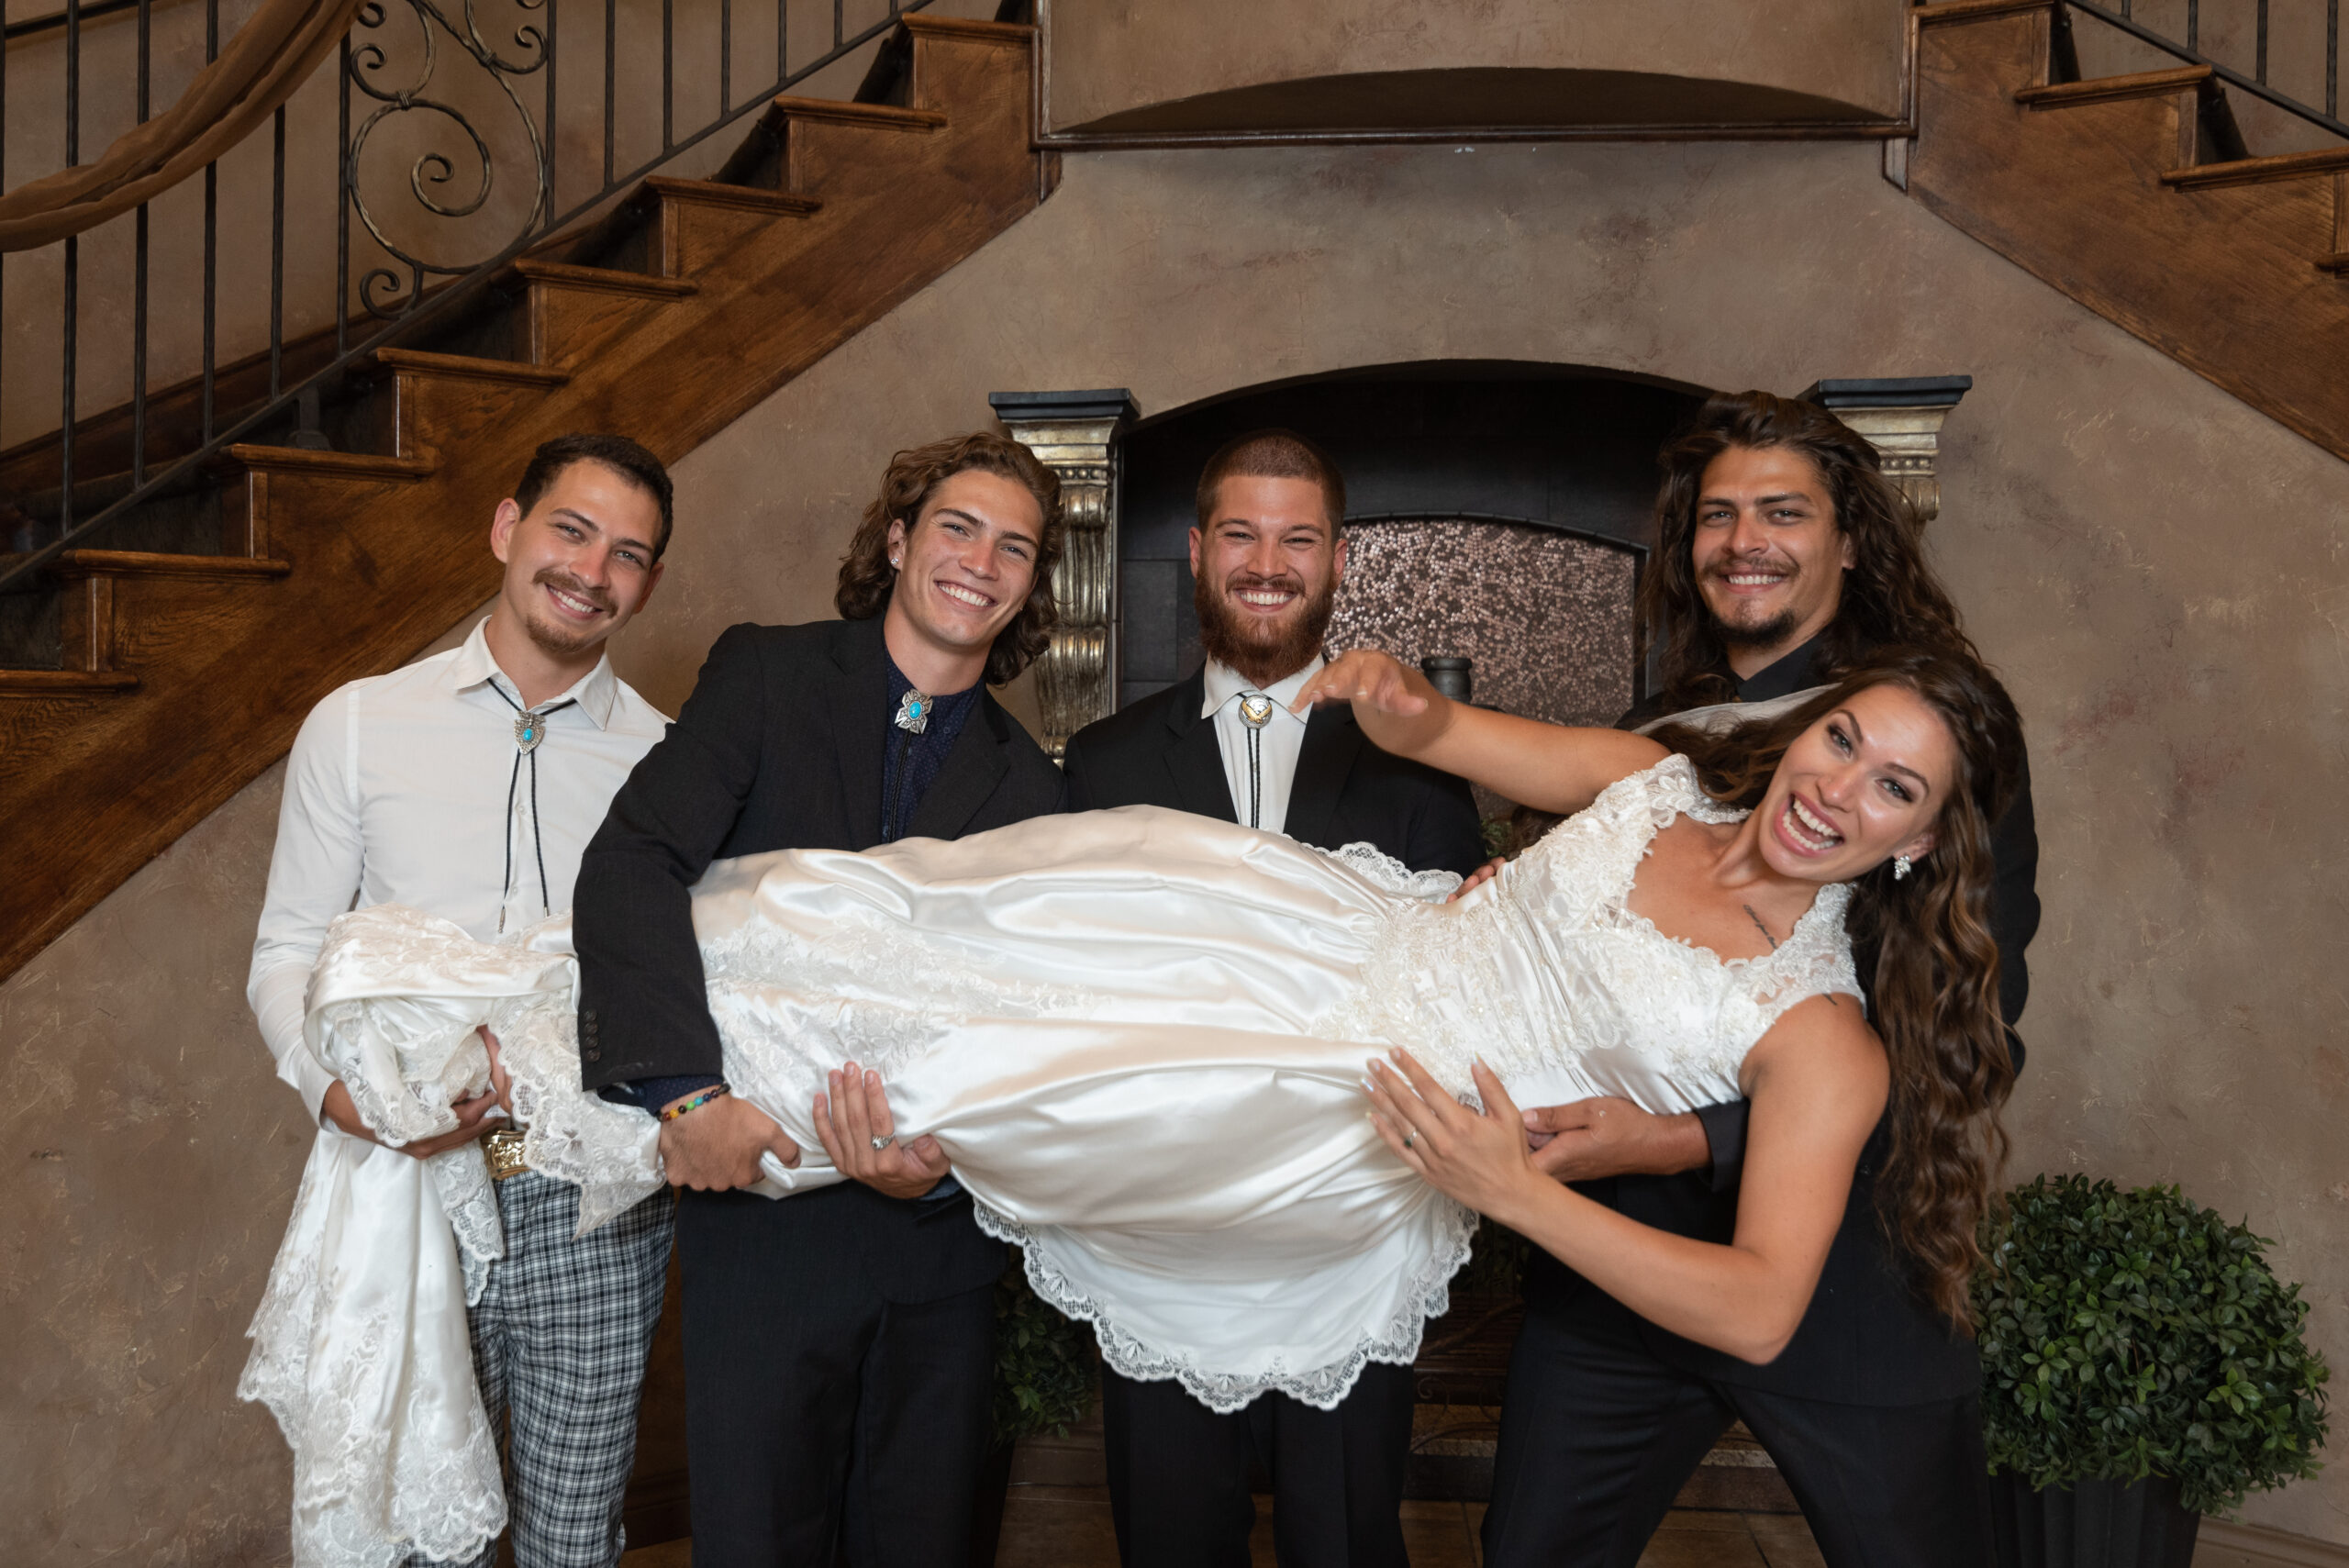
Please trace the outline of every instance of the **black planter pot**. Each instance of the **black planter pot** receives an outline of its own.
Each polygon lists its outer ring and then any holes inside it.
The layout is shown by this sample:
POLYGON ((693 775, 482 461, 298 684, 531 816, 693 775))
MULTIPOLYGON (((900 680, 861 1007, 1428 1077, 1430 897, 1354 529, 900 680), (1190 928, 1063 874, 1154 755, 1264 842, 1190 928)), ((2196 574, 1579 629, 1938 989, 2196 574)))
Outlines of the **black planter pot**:
POLYGON ((1991 1476, 1996 1559, 1999 1568, 2190 1568, 2201 1516, 2180 1506, 2177 1481, 2155 1476, 2134 1483, 2089 1481, 2061 1488, 2034 1489, 2018 1475, 2001 1472, 1991 1476))

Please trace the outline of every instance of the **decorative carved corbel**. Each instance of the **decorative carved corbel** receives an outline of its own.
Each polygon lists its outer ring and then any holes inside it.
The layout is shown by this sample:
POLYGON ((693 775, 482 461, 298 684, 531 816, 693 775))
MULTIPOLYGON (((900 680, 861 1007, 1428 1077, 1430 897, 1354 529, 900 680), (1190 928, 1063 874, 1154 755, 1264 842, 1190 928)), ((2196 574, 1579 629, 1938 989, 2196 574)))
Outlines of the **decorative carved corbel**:
POLYGON ((1945 417, 1973 384, 1969 375, 1925 377, 1821 380, 1798 395, 1830 410, 1875 446, 1881 456, 1883 472, 1910 500, 1921 527, 1938 516, 1940 499, 1937 469, 1939 434, 1945 417))
POLYGON ((1125 388, 1079 391, 994 393, 988 402, 1014 439, 1030 448, 1061 480, 1067 535, 1054 578, 1059 620, 1037 668, 1044 749, 1057 760, 1074 731, 1113 711, 1116 706, 1117 462, 1115 445, 1119 433, 1139 412, 1125 388))

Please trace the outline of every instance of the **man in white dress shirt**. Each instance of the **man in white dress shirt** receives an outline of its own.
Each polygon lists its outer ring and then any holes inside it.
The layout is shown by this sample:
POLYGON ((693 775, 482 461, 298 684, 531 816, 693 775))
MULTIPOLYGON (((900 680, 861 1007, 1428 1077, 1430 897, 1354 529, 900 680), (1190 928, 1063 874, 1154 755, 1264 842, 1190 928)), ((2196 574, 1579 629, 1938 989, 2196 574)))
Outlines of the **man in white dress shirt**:
MULTIPOLYGON (((1327 849, 1367 841, 1416 870, 1474 871, 1484 855, 1478 815, 1465 784, 1370 745, 1342 704, 1300 717, 1288 706, 1323 662, 1322 647, 1345 561, 1343 478, 1314 442, 1289 430, 1261 430, 1229 441, 1204 468, 1190 546, 1205 669, 1072 736, 1064 760, 1072 810, 1151 804, 1234 820, 1327 849)), ((1410 1367, 1373 1363, 1334 1411, 1321 1411, 1275 1393, 1228 1416, 1208 1410, 1171 1380, 1145 1384, 1103 1371, 1105 1443, 1115 1526, 1126 1568, 1246 1568, 1254 1510, 1249 1489, 1252 1458, 1272 1480, 1276 1555, 1282 1568, 1405 1568, 1399 1514, 1415 1402, 1410 1367)))
MULTIPOLYGON (((293 748, 247 994, 283 1079, 301 1094, 307 1113, 351 1138, 374 1140, 346 1090, 303 1044, 305 987, 329 921, 351 907, 398 903, 451 920, 479 940, 511 935, 570 906, 581 855, 620 785, 665 729, 665 718, 613 673, 605 644, 651 597, 672 528, 671 481, 653 455, 624 438, 575 434, 542 445, 490 525, 490 546, 505 571, 494 609, 459 648, 337 690, 310 712, 293 748)), ((663 1293, 674 1207, 666 1192, 577 1240, 578 1189, 527 1171, 494 1093, 458 1106, 459 1129, 382 1157, 421 1157, 485 1137, 506 1233, 506 1251, 470 1315, 475 1365, 490 1421, 505 1449, 510 1529, 518 1568, 612 1568, 622 1550, 621 1504, 633 1457, 640 1384, 663 1293)), ((477 1561, 495 1562, 495 1540, 477 1561)))

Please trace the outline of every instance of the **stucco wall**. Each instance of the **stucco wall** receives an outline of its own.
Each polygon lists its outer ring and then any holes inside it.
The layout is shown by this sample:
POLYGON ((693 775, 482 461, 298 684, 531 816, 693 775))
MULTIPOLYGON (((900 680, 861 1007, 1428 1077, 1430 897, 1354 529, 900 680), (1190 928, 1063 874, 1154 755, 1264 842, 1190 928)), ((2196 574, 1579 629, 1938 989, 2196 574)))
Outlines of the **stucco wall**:
MULTIPOLYGON (((1048 128, 1280 128, 1297 110, 1296 95, 1247 94, 1266 84, 1394 72, 1431 73, 1428 80, 1387 83, 1370 117, 1335 123, 1404 125, 1396 95, 1445 97, 1441 72, 1477 71, 1553 72, 1554 105, 1525 111, 1553 123, 1585 119, 1579 97, 1618 95, 1613 108, 1586 117, 1622 122, 1654 117, 1710 124, 1728 118, 1898 118, 1906 18, 1900 0, 1652 0, 1562 5, 1549 0, 1050 0, 1048 128), (1788 98, 1726 101, 1725 83, 1769 89, 1788 98), (1648 93, 1610 78, 1620 72, 1650 78, 1648 93), (1236 95, 1222 105, 1191 103, 1214 95, 1236 95)), ((1507 84, 1487 82, 1470 98, 1429 106, 1435 125, 1491 125, 1518 117, 1493 96, 1507 84)))
MULTIPOLYGON (((1818 376, 1971 372, 1976 388, 1950 421, 1934 552, 2031 724, 2045 859, 2015 1165, 2167 1181, 2276 1238, 2278 1268, 2310 1286, 2318 1340, 2349 1365, 2349 1170, 2338 1128, 2349 1102, 2335 936, 2342 836, 2327 817, 2349 731, 2349 573, 2335 542, 2349 470, 1941 224, 1880 180, 1871 146, 1709 144, 1073 155, 1059 193, 1038 212, 682 462, 672 575, 621 651, 622 670, 663 707, 679 700, 707 642, 729 621, 825 614, 832 563, 890 449, 983 421, 992 389, 1130 386, 1146 412, 1275 378, 1427 358, 1543 359, 1716 385, 1797 389, 1818 376)), ((0 1477, 1 1555, 29 1563, 269 1562, 284 1460, 264 1417, 229 1405, 242 1340, 301 1157, 291 1095, 273 1084, 239 995, 274 795, 264 780, 0 988, 0 1038, 14 1080, 0 1225, 12 1334, 0 1351, 9 1464, 0 1477)), ((2349 1469, 2250 1507, 2254 1522, 2349 1543, 2349 1469)))

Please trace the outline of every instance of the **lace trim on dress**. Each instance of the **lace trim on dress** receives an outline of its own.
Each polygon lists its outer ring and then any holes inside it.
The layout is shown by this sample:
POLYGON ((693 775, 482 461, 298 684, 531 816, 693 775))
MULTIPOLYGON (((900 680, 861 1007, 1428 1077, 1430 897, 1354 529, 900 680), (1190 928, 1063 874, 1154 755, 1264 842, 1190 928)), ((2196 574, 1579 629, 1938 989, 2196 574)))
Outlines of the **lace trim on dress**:
POLYGON ((468 1562, 507 1526, 507 1507, 497 1450, 479 1395, 467 1390, 464 1431, 452 1439, 434 1422, 382 1419, 384 1408, 410 1408, 430 1391, 413 1385, 411 1325, 387 1307, 337 1325, 334 1339, 344 1351, 329 1367, 313 1364, 320 1303, 345 1295, 332 1273, 321 1274, 322 1236, 334 1155, 323 1136, 305 1173, 289 1227, 247 1335, 254 1348, 237 1386, 239 1399, 262 1403, 274 1416, 293 1454, 294 1469, 291 1544, 295 1568, 394 1568, 414 1552, 442 1562, 468 1562))
POLYGON ((1112 1320, 1108 1311, 1051 1263, 1030 1228, 974 1199, 974 1213, 979 1227, 993 1238, 1021 1248, 1025 1275, 1038 1296, 1066 1317, 1091 1323, 1105 1362, 1118 1373, 1133 1381, 1178 1380, 1186 1392, 1219 1414, 1230 1414, 1269 1393, 1282 1393, 1320 1410, 1332 1410, 1346 1397, 1370 1362, 1409 1366, 1417 1359, 1426 1321, 1450 1310, 1449 1281, 1470 1259, 1478 1219, 1475 1212, 1448 1199, 1440 1199, 1445 1227, 1437 1250, 1407 1284, 1402 1304, 1386 1324, 1360 1335, 1350 1353, 1326 1365, 1292 1372, 1281 1368, 1252 1376, 1207 1371, 1181 1356, 1162 1351, 1126 1331, 1112 1320))
MULTIPOLYGON (((1660 831, 1681 815, 1713 825, 1740 822, 1748 813, 1704 795, 1689 758, 1675 754, 1612 784, 1522 857, 1532 863, 1475 903, 1458 906, 1408 906, 1396 909, 1364 963, 1362 990, 1315 1027, 1324 1037, 1405 1046, 1464 1104, 1476 1105, 1470 1068, 1478 1057, 1505 1079, 1542 1070, 1591 1045, 1589 1018, 1572 1030, 1531 1011, 1508 963, 1508 955, 1542 949, 1543 930, 1557 938, 1607 927, 1641 932, 1731 978, 1720 1026, 1709 1038, 1669 1041, 1671 1066, 1733 1075, 1745 1052, 1787 1009, 1809 995, 1832 990, 1858 995, 1842 924, 1851 891, 1843 884, 1822 887, 1786 943, 1755 960, 1727 960, 1663 933, 1627 906, 1638 870, 1660 831)), ((1685 988, 1689 971, 1673 964, 1653 974, 1619 974, 1616 985, 1685 988)))
POLYGON ((1460 874, 1441 869, 1414 872, 1404 862, 1368 842, 1353 842, 1328 852, 1377 887, 1397 896, 1431 904, 1441 903, 1457 890, 1464 879, 1460 874))

